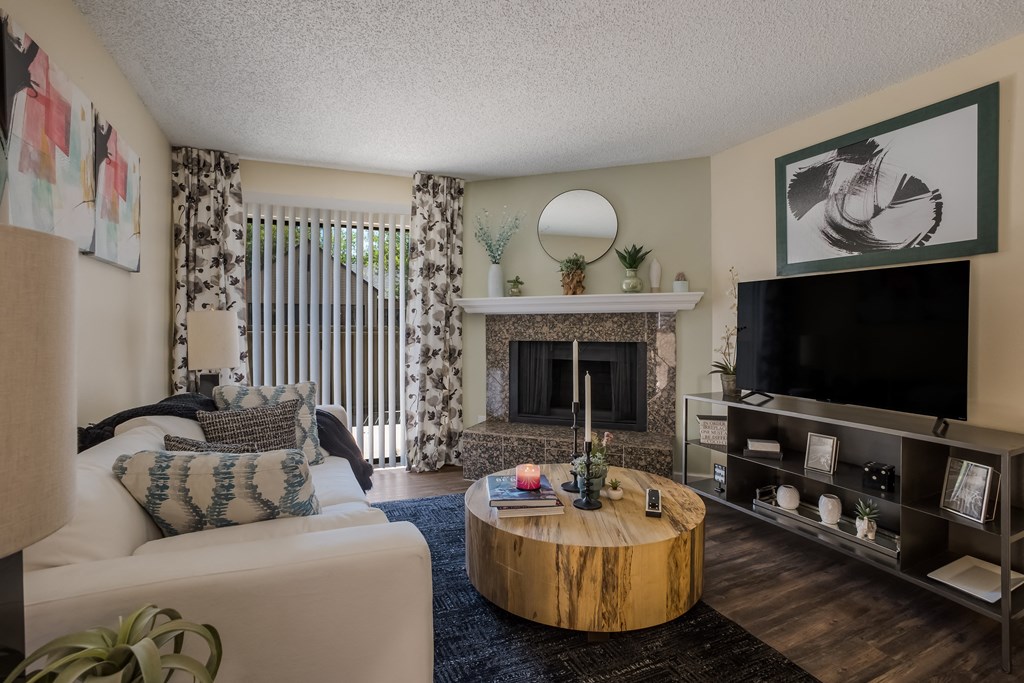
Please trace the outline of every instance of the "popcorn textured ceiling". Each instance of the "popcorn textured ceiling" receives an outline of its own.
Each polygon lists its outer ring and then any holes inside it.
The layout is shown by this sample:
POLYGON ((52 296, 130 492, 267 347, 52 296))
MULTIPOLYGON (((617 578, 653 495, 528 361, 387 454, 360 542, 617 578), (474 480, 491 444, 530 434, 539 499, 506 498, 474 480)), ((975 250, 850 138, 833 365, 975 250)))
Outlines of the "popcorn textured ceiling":
POLYGON ((476 179, 595 168, 705 156, 975 52, 1024 31, 1024 3, 1019 0, 843 0, 520 0, 74 0, 173 144, 228 150, 247 158, 397 174, 426 170, 476 179))

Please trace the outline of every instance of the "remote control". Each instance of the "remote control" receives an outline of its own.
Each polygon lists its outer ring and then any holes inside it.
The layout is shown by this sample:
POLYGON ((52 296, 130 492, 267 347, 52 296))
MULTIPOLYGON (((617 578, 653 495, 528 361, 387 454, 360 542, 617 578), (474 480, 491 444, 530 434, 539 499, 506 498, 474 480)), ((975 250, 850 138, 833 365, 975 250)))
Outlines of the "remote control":
POLYGON ((651 517, 662 517, 661 500, 661 494, 659 489, 646 489, 646 516, 651 517))

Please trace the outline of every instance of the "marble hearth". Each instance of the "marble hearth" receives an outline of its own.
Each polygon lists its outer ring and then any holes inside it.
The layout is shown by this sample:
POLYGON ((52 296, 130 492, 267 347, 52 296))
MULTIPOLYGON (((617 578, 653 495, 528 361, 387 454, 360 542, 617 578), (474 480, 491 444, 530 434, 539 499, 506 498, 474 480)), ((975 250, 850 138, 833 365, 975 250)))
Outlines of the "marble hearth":
POLYGON ((572 432, 569 428, 509 422, 509 342, 514 341, 572 341, 645 342, 647 349, 647 392, 648 432, 615 431, 616 440, 610 454, 613 464, 642 470, 668 477, 672 476, 673 448, 676 426, 676 314, 661 312, 631 312, 627 313, 536 315, 488 315, 486 319, 487 420, 466 429, 462 442, 464 477, 472 479, 528 461, 539 463, 567 462, 572 449, 572 432))

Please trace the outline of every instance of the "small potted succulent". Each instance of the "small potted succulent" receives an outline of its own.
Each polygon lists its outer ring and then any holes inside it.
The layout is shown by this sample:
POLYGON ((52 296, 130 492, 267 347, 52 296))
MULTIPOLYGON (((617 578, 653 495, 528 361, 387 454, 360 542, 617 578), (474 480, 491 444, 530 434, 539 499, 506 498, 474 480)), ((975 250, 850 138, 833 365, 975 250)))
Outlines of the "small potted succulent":
POLYGON ((513 297, 517 297, 522 295, 521 287, 526 283, 517 275, 512 279, 506 281, 509 285, 508 292, 508 296, 513 297))
POLYGON ((183 671, 198 682, 212 682, 216 678, 222 656, 222 647, 219 634, 213 626, 184 621, 176 610, 146 605, 127 617, 120 617, 118 630, 96 627, 54 639, 31 654, 10 673, 3 683, 25 680, 37 683, 57 681, 89 681, 111 683, 161 683, 177 670, 183 671), (205 642, 209 655, 205 664, 182 652, 185 638, 190 633, 205 642), (35 663, 41 668, 31 672, 27 670, 35 663))
POLYGON ((616 253, 622 265, 626 270, 626 276, 622 284, 623 293, 637 293, 643 290, 643 281, 637 275, 637 270, 650 252, 650 250, 645 251, 643 246, 638 246, 634 244, 624 250, 620 250, 616 249, 616 253))
POLYGON ((862 539, 875 540, 877 529, 877 518, 879 514, 879 510, 876 504, 870 498, 866 503, 859 499, 855 507, 856 521, 857 537, 862 539))
POLYGON ((673 283, 673 292, 689 292, 689 285, 684 272, 680 271, 675 276, 673 283))
POLYGON ((561 283, 564 295, 570 295, 583 294, 585 290, 584 282, 586 265, 587 265, 585 257, 577 253, 573 254, 559 262, 559 269, 561 273, 561 283))
POLYGON ((614 500, 618 500, 622 498, 625 493, 621 487, 621 481, 614 478, 608 481, 608 485, 609 489, 607 493, 609 499, 614 500))

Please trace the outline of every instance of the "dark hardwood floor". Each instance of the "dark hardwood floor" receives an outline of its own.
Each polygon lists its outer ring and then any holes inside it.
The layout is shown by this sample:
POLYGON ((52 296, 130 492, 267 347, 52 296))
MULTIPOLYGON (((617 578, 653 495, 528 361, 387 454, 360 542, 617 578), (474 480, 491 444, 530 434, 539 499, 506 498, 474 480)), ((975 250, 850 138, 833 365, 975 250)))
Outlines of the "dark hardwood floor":
MULTIPOLYGON (((934 681, 1024 681, 1024 630, 1016 623, 1014 637, 1019 644, 1014 659, 1015 675, 1003 674, 1000 668, 1000 631, 997 623, 872 567, 813 542, 714 503, 707 502, 704 601, 826 683, 934 681)), ((369 496, 372 502, 465 492, 471 482, 462 479, 460 468, 447 467, 438 472, 417 474, 398 470, 377 470, 369 496)))

